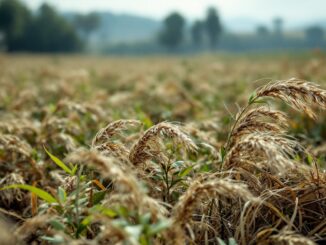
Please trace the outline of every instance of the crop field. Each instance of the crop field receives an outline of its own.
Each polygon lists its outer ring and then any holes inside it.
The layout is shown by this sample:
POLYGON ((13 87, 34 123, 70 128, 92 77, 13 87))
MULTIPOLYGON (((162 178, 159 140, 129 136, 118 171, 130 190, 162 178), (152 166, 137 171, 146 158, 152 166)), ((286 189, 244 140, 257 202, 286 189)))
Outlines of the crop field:
POLYGON ((114 244, 298 244, 324 244, 326 238, 326 111, 326 54, 315 51, 298 55, 218 55, 174 57, 138 57, 114 58, 78 56, 32 56, 28 55, 0 56, 0 244, 64 244, 85 245, 114 244))

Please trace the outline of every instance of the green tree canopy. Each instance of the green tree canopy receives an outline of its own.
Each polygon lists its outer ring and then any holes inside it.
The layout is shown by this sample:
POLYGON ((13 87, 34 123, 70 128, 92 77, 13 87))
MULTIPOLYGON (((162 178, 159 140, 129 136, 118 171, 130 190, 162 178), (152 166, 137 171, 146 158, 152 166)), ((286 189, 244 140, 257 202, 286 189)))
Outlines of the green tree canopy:
POLYGON ((218 41, 219 38, 222 31, 222 29, 218 13, 216 9, 212 7, 210 7, 207 11, 207 17, 206 15, 205 25, 208 36, 210 43, 211 47, 214 49, 216 48, 218 41))
POLYGON ((263 25, 259 25, 256 30, 257 35, 263 37, 264 37, 268 36, 269 32, 268 28, 267 27, 263 25))
POLYGON ((164 27, 162 31, 159 36, 159 40, 161 44, 171 49, 173 49, 180 45, 183 40, 184 36, 184 28, 185 22, 184 17, 180 14, 176 12, 174 12, 167 16, 164 21, 164 27))
POLYGON ((202 21, 197 20, 197 21, 194 22, 191 28, 191 33, 192 41, 194 45, 199 46, 202 44, 203 40, 204 29, 204 25, 202 21))
POLYGON ((47 4, 42 5, 35 15, 32 15, 28 8, 19 0, 0 0, 0 30, 5 34, 5 45, 10 52, 17 51, 55 52, 65 52, 78 50, 80 47, 80 41, 73 26, 64 19, 54 8, 47 4))
POLYGON ((317 45, 321 44, 324 40, 324 31, 321 27, 317 26, 311 26, 305 30, 305 37, 308 43, 312 45, 317 45))
POLYGON ((73 51, 78 49, 80 44, 77 34, 72 25, 66 21, 63 17, 58 14, 54 8, 47 4, 43 4, 40 8, 38 12, 33 21, 28 33, 29 33, 27 40, 28 46, 32 51, 51 52, 62 52, 73 51))
POLYGON ((22 48, 23 44, 23 38, 26 34, 26 30, 31 20, 31 14, 27 7, 22 3, 18 0, 0 0, 0 30, 4 33, 5 39, 5 43, 9 51, 11 51, 22 48))
POLYGON ((89 36, 93 31, 97 29, 100 23, 100 18, 98 14, 96 13, 91 13, 83 15, 81 14, 77 14, 74 19, 74 24, 78 30, 80 30, 84 35, 89 36))

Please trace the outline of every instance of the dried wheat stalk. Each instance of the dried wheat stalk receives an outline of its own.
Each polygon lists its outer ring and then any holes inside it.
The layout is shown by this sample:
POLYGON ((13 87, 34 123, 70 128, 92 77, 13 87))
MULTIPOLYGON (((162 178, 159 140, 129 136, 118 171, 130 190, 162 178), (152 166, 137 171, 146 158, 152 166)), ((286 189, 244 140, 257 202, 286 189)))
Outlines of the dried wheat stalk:
POLYGON ((105 143, 109 140, 115 135, 119 134, 123 131, 128 129, 130 127, 140 126, 141 122, 137 120, 118 120, 109 124, 105 127, 99 130, 97 134, 95 136, 92 141, 92 148, 101 144, 101 143, 105 143))
POLYGON ((256 132, 268 132, 278 134, 284 133, 284 129, 287 125, 287 116, 283 113, 279 111, 270 109, 264 105, 260 107, 251 109, 242 115, 237 115, 237 119, 241 116, 238 121, 238 122, 235 126, 231 135, 232 139, 230 143, 231 146, 243 136, 256 132))
POLYGON ((207 197, 212 198, 225 197, 238 199, 239 197, 246 201, 258 202, 260 200, 253 196, 244 183, 234 181, 231 179, 225 178, 227 179, 215 179, 202 182, 197 180, 198 181, 193 181, 186 191, 180 198, 173 210, 173 218, 175 222, 183 224, 187 223, 197 205, 203 203, 203 198, 207 197))
POLYGON ((153 126, 147 130, 144 134, 133 146, 130 152, 129 158, 131 162, 135 165, 142 163, 154 156, 153 155, 158 153, 157 149, 159 149, 159 143, 160 137, 164 136, 173 140, 175 144, 179 144, 187 150, 190 151, 196 151, 197 147, 190 137, 186 134, 177 126, 173 124, 165 122, 162 122, 158 124, 153 126))
POLYGON ((317 84, 299 79, 293 78, 287 80, 283 80, 271 83, 264 86, 257 90, 256 94, 257 98, 262 97, 271 97, 278 98, 284 101, 294 108, 298 110, 302 110, 306 113, 313 118, 317 118, 312 108, 313 106, 317 106, 322 109, 326 109, 326 91, 320 88, 317 84))
POLYGON ((301 147, 297 142, 288 138, 283 135, 279 135, 271 133, 264 133, 258 132, 256 133, 252 133, 238 141, 231 149, 225 157, 224 166, 233 167, 238 165, 242 162, 246 160, 251 160, 254 162, 259 162, 263 164, 270 169, 275 173, 283 172, 287 169, 296 167, 292 159, 301 147))

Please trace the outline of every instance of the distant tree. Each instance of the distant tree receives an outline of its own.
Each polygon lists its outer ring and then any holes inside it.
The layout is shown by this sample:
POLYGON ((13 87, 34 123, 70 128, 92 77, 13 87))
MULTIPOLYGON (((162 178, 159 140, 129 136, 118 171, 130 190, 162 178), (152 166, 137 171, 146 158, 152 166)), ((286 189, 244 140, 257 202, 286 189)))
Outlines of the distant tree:
POLYGON ((311 26, 305 30, 305 37, 307 41, 310 45, 320 45, 324 40, 324 31, 321 27, 317 26, 311 26))
POLYGON ((44 52, 64 52, 75 51, 80 48, 80 41, 76 32, 72 25, 59 15, 53 7, 47 4, 43 4, 39 9, 37 14, 34 19, 28 31, 28 35, 26 39, 27 45, 29 50, 33 51, 44 52))
POLYGON ((198 46, 202 45, 203 39, 204 29, 204 25, 202 21, 197 20, 197 21, 194 22, 191 28, 191 31, 192 41, 194 45, 198 46))
POLYGON ((209 38, 210 44, 212 49, 215 49, 217 45, 219 37, 220 37, 222 30, 222 29, 219 16, 217 11, 215 8, 211 7, 207 10, 207 17, 206 15, 205 25, 207 33, 209 38))
POLYGON ((263 25, 261 25, 257 27, 256 32, 258 36, 267 36, 269 33, 269 31, 267 27, 263 25))
POLYGON ((30 12, 24 4, 18 0, 0 0, 0 30, 4 35, 4 41, 5 45, 9 51, 19 50, 24 48, 23 39, 26 33, 27 26, 29 25, 32 17, 30 12))
POLYGON ((282 18, 278 17, 277 17, 273 20, 274 28, 274 32, 275 36, 280 37, 284 36, 283 35, 283 24, 284 22, 282 18))
POLYGON ((71 25, 48 4, 43 4, 35 15, 32 15, 28 8, 19 0, 0 0, 0 31, 4 33, 5 45, 9 52, 16 51, 21 51, 54 52, 65 52, 78 50, 81 45, 76 32, 72 25, 71 25))
POLYGON ((180 14, 176 12, 174 12, 167 16, 164 21, 164 26, 162 31, 159 36, 159 40, 161 44, 171 49, 173 49, 180 45, 183 40, 184 36, 184 28, 185 22, 184 17, 180 14))
POLYGON ((79 31, 80 31, 88 38, 92 32, 98 28, 100 23, 100 18, 98 14, 93 12, 85 15, 80 14, 76 15, 74 20, 74 24, 79 31))

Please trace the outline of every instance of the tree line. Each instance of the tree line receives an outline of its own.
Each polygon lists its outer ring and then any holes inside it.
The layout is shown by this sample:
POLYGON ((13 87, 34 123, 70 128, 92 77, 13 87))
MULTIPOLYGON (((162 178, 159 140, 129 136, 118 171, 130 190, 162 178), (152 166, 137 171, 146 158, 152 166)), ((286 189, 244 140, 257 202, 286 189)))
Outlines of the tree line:
POLYGON ((310 26, 303 30, 303 38, 297 37, 286 36, 283 29, 283 19, 279 17, 275 18, 272 23, 274 27, 272 31, 263 25, 259 25, 256 30, 256 35, 251 35, 243 36, 233 33, 222 33, 222 26, 218 12, 214 7, 209 7, 206 13, 206 17, 202 20, 195 20, 188 31, 187 28, 185 19, 180 13, 176 12, 172 13, 166 17, 163 23, 163 28, 158 37, 159 43, 170 50, 174 51, 182 46, 187 46, 187 50, 202 50, 208 47, 214 50, 218 47, 227 50, 235 51, 248 50, 269 50, 287 48, 305 49, 306 48, 322 48, 326 46, 325 39, 325 33, 323 28, 316 25, 310 26), (188 34, 190 34, 190 38, 186 39, 188 34))
MULTIPOLYGON (((92 13, 86 15, 78 14, 73 16, 73 18, 67 18, 59 13, 50 5, 45 3, 41 5, 37 11, 33 12, 23 3, 19 0, 0 0, 0 30, 4 35, 4 44, 8 52, 24 51, 35 52, 73 52, 82 50, 89 39, 91 33, 99 26, 100 22, 98 14, 92 13)), ((216 48, 222 29, 218 13, 215 8, 209 8, 205 19, 196 21, 191 28, 191 35, 195 46, 200 46, 207 41, 212 49, 216 48)), ((170 50, 176 50, 185 39, 185 31, 186 19, 181 14, 174 12, 169 15, 164 19, 162 29, 158 36, 158 42, 170 50)))
POLYGON ((73 21, 69 21, 61 15, 51 6, 47 4, 42 4, 38 10, 34 13, 24 5, 20 0, 0 0, 0 30, 4 35, 4 43, 8 52, 22 51, 41 52, 72 52, 82 50, 84 37, 80 35, 88 36, 99 24, 99 20, 96 14, 80 15, 75 16, 73 21))
MULTIPOLYGON (((266 26, 262 25, 257 27, 256 34, 242 35, 223 31, 220 17, 216 8, 210 7, 203 18, 196 20, 189 27, 185 18, 180 13, 176 12, 171 13, 164 19, 159 33, 152 33, 157 37, 155 41, 151 40, 144 44, 126 43, 116 47, 111 48, 108 52, 116 51, 124 53, 132 53, 136 51, 140 53, 150 53, 173 52, 177 51, 182 52, 197 52, 204 51, 208 49, 214 50, 218 48, 228 51, 235 51, 289 49, 303 49, 319 47, 325 47, 325 34, 323 28, 316 26, 312 26, 305 29, 303 37, 283 35, 283 21, 280 17, 273 20, 274 30, 269 30, 266 26)), ((24 51, 33 52, 75 52, 85 50, 87 44, 90 40, 91 34, 99 27, 101 19, 99 13, 79 14, 61 14, 54 8, 47 4, 41 5, 37 11, 32 11, 20 0, 0 0, 0 34, 3 34, 3 42, 5 47, 8 52, 24 51)), ((104 44, 101 39, 101 44, 96 47, 97 51, 105 52, 105 45, 113 45, 111 44, 104 44)))
MULTIPOLYGON (((198 47, 202 45, 206 40, 212 49, 216 49, 220 36, 222 32, 222 27, 219 16, 218 12, 214 7, 210 7, 207 11, 206 16, 204 20, 199 20, 195 21, 191 27, 191 36, 193 44, 198 47)), ((163 28, 158 38, 160 43, 168 48, 172 50, 176 49, 184 41, 185 37, 185 26, 186 22, 184 17, 178 12, 173 12, 166 17, 163 23, 163 28)))

